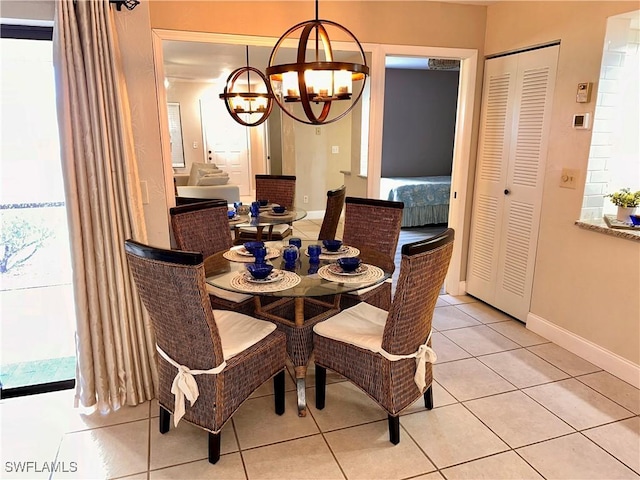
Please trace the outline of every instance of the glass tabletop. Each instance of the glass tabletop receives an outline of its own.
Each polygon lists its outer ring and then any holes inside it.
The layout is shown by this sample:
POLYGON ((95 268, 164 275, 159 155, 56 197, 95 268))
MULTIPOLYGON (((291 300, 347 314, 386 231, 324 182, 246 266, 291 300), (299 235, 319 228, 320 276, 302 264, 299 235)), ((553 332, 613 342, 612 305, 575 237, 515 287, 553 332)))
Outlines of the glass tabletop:
POLYGON ((230 224, 235 227, 263 227, 288 223, 300 220, 306 217, 307 213, 305 209, 295 208, 294 210, 286 211, 282 215, 273 213, 270 209, 262 209, 258 217, 252 217, 249 215, 238 215, 235 220, 231 220, 230 224))
MULTIPOLYGON (((283 297, 313 297, 346 293, 378 284, 390 277, 392 272, 385 270, 381 264, 383 275, 374 281, 359 282, 356 277, 350 277, 348 281, 333 281, 324 279, 317 273, 319 268, 336 262, 331 260, 322 260, 317 264, 311 264, 306 253, 307 246, 311 244, 319 244, 319 241, 303 241, 298 261, 292 269, 286 268, 281 255, 268 261, 276 269, 295 272, 300 278, 300 282, 296 285, 285 290, 269 292, 250 292, 236 289, 231 282, 241 273, 246 271, 247 263, 227 260, 224 256, 224 252, 217 253, 205 259, 206 282, 215 287, 238 293, 253 293, 259 295, 265 295, 283 297)), ((268 248, 281 250, 289 241, 264 242, 268 248)))

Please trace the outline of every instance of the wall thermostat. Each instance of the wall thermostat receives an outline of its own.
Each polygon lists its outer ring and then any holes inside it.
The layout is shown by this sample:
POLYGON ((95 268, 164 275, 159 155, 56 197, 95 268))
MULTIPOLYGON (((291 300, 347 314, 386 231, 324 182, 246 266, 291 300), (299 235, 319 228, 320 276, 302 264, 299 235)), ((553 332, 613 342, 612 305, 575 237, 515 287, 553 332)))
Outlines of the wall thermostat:
POLYGON ((582 113, 580 114, 574 114, 572 126, 576 129, 590 129, 590 113, 582 113))
POLYGON ((589 82, 578 83, 576 98, 576 103, 586 103, 590 102, 591 96, 592 84, 593 83, 589 82))

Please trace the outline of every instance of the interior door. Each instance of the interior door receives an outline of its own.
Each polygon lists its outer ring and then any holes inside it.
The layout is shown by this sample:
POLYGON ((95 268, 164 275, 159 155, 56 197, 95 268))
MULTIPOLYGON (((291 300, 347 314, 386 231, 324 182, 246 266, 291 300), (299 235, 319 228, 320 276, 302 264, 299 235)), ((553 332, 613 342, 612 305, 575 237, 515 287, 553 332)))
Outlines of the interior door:
POLYGON ((470 245, 468 292, 523 321, 529 312, 537 243, 550 118, 559 46, 555 46, 487 60, 485 64, 485 87, 483 98, 478 165, 470 245))
POLYGON ((247 196, 251 194, 250 180, 251 176, 250 145, 249 129, 234 121, 228 113, 222 100, 216 99, 212 101, 201 100, 201 116, 203 124, 203 132, 204 136, 206 161, 210 163, 214 163, 220 168, 229 174, 229 183, 239 185, 240 195, 247 196))

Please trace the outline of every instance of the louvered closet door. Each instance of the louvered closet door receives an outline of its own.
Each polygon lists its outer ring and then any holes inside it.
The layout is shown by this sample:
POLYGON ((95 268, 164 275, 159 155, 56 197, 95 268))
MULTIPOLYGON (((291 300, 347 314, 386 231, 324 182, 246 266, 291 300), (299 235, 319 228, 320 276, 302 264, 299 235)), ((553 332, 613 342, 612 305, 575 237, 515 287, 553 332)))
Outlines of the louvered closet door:
POLYGON ((485 62, 485 87, 483 99, 478 165, 474 202, 467 287, 469 293, 525 322, 529 311, 537 242, 546 158, 549 124, 559 47, 555 46, 528 52, 492 59, 485 62))

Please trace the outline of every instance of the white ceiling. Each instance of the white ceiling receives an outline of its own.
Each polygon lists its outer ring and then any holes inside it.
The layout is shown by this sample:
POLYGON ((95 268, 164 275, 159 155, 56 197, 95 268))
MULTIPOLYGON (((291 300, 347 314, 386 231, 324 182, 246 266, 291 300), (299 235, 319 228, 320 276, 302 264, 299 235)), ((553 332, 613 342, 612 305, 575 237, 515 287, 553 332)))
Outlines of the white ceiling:
MULTIPOLYGON (((245 46, 213 43, 166 40, 163 43, 163 50, 165 77, 170 81, 193 81, 206 82, 225 81, 231 72, 237 68, 247 65, 245 46)), ((424 57, 402 57, 396 56, 386 58, 386 68, 417 69, 428 69, 428 59, 424 57)), ((264 72, 268 64, 272 49, 271 47, 257 46, 249 46, 249 65, 264 72)), ((337 58, 341 52, 334 52, 337 58)), ((292 53, 295 49, 289 49, 292 53)))
MULTIPOLYGON (((224 82, 233 70, 246 65, 246 47, 242 45, 230 45, 226 44, 164 40, 163 45, 163 51, 165 75, 169 80, 196 81, 211 82, 221 78, 224 82)), ((249 57, 250 65, 262 71, 266 68, 271 51, 271 47, 250 46, 249 51, 249 57)))

